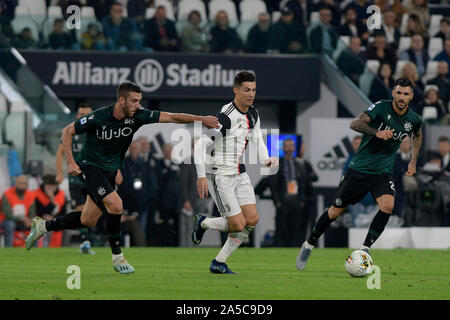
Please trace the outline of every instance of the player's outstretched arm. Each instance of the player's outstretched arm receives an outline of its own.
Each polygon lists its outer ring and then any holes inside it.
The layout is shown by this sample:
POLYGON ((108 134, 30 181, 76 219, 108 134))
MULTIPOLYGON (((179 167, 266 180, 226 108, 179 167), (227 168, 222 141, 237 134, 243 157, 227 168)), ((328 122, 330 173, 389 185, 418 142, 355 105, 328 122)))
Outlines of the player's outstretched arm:
POLYGON ((217 118, 213 116, 198 116, 189 114, 181 113, 176 113, 160 112, 159 123, 192 123, 197 121, 202 123, 204 125, 209 128, 219 128, 219 122, 217 118))
POLYGON ((65 127, 62 132, 62 137, 63 149, 68 167, 68 173, 74 176, 80 175, 81 171, 79 167, 73 158, 72 149, 71 150, 73 135, 75 135, 75 124, 73 121, 72 123, 65 127))
POLYGON ((56 182, 59 184, 63 181, 64 177, 62 167, 64 150, 63 152, 63 146, 60 142, 56 155, 56 182))
POLYGON ((371 119, 370 119, 369 115, 364 112, 363 111, 360 115, 351 122, 350 127, 351 129, 360 133, 371 135, 375 135, 378 138, 383 140, 387 140, 393 137, 393 134, 394 130, 382 130, 380 131, 369 126, 368 123, 369 123, 371 119))
POLYGON ((413 176, 416 172, 416 166, 418 155, 419 154, 422 142, 422 129, 420 128, 417 132, 412 135, 412 154, 411 159, 408 166, 408 170, 405 174, 408 176, 413 176))

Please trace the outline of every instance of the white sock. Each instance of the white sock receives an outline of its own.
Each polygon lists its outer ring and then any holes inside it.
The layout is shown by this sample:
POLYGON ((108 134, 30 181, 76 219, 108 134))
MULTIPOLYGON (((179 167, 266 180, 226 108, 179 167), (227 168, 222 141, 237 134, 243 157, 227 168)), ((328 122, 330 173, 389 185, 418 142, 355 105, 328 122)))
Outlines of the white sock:
POLYGON ((219 218, 206 218, 202 221, 201 226, 204 229, 209 229, 218 230, 223 232, 227 232, 228 230, 228 223, 227 219, 222 217, 217 217, 219 218))
POLYGON ((114 265, 118 260, 119 260, 124 257, 123 254, 124 253, 119 253, 121 254, 112 254, 112 259, 114 265))
POLYGON ((225 263, 228 257, 247 239, 249 235, 254 229, 254 227, 246 226, 241 232, 235 233, 230 233, 226 242, 216 257, 216 261, 220 262, 225 263))

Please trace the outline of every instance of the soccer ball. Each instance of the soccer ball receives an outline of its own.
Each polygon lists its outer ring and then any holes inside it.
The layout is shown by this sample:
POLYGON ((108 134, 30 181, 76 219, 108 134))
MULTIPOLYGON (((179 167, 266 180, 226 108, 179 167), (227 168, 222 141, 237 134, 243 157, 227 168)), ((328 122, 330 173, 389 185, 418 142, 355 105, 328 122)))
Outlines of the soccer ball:
POLYGON ((354 277, 363 277, 371 273, 373 269, 373 261, 369 254, 364 251, 360 250, 356 250, 351 253, 346 259, 345 266, 347 273, 354 277))

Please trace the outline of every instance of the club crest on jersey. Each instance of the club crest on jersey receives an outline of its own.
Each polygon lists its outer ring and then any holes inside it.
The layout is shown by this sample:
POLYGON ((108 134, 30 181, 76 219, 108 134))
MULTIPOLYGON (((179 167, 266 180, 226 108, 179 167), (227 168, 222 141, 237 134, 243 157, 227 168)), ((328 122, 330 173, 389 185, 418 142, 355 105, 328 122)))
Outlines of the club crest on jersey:
POLYGON ((411 131, 412 127, 411 123, 407 122, 404 124, 404 127, 407 132, 411 131))

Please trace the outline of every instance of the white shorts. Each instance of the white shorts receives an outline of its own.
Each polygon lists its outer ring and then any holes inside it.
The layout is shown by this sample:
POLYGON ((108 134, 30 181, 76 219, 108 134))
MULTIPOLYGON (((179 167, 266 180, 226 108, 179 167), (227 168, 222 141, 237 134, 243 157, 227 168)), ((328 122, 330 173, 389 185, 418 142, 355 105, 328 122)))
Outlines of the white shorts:
POLYGON ((207 173, 206 176, 208 184, 208 189, 219 211, 223 217, 228 217, 236 215, 242 211, 240 207, 249 204, 256 204, 256 200, 253 187, 248 174, 244 172, 243 174, 230 175, 218 175, 207 173))

